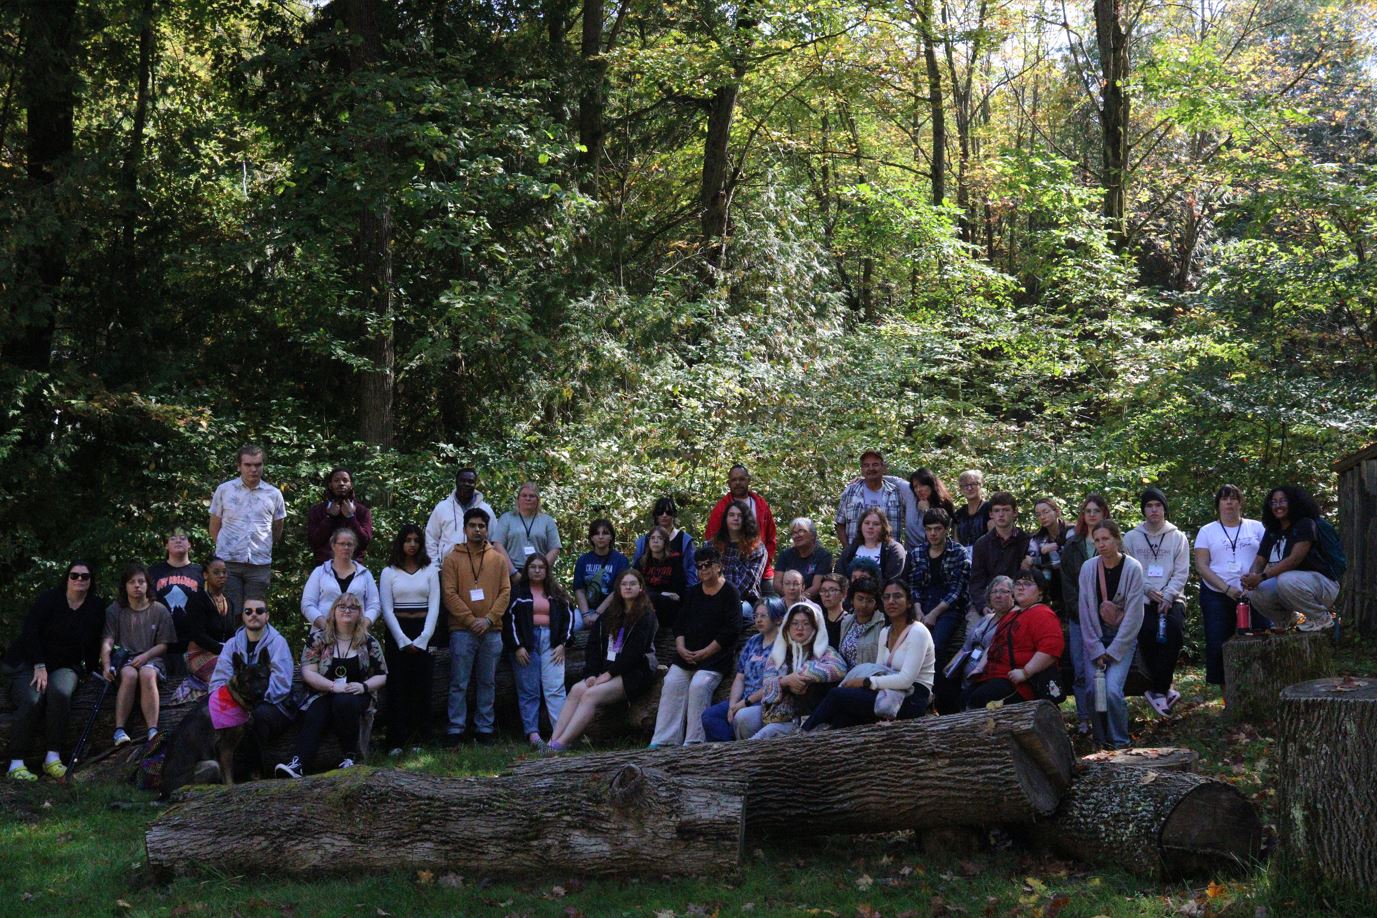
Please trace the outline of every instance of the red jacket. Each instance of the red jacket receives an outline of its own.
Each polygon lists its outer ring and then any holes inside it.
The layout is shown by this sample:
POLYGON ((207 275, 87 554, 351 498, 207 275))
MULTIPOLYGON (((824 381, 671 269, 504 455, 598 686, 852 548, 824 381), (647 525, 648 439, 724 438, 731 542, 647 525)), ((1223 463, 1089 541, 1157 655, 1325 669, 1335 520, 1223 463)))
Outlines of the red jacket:
MULTIPOLYGON (((776 525, 770 507, 762 496, 752 491, 748 498, 754 503, 755 515, 760 537, 767 550, 767 564, 761 580, 770 580, 774 577, 773 563, 776 555, 777 535, 776 525)), ((719 500, 710 513, 704 536, 704 544, 712 541, 720 529, 725 511, 734 499, 729 492, 719 500)))
MULTIPOLYGON (((1054 611, 1047 605, 1039 603, 1020 612, 1011 612, 999 623, 987 652, 986 670, 974 681, 986 681, 992 679, 1007 679, 1012 669, 1024 667, 1037 652, 1043 652, 1059 660, 1064 650, 1065 642, 1060 623, 1054 611), (1010 637, 1012 641, 1014 666, 1010 666, 1010 637)), ((1024 699, 1030 700, 1034 697, 1030 686, 1025 682, 1016 685, 1016 689, 1024 699)))

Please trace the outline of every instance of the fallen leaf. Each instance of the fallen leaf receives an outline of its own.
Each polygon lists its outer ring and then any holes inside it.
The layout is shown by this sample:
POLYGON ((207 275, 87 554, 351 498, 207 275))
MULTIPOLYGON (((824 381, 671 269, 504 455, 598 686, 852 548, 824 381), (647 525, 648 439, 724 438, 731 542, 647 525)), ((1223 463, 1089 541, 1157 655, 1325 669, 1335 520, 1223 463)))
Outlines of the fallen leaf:
POLYGON ((573 906, 566 906, 562 913, 568 918, 584 918, 584 914, 577 908, 573 906))
POLYGON ((1070 904, 1071 900, 1069 896, 1065 895, 1060 895, 1052 899, 1047 905, 1044 911, 1044 918, 1056 918, 1065 907, 1070 904))
POLYGON ((1212 881, 1207 887, 1205 893, 1208 898, 1217 898, 1227 892, 1227 887, 1212 881))
POLYGON ((391 913, 386 911, 379 906, 376 910, 375 915, 379 918, 390 918, 391 913))
POLYGON ((25 902, 33 900, 35 898, 35 894, 25 891, 20 896, 20 900, 25 902))
POLYGON ((416 879, 420 885, 432 885, 435 880, 435 875, 432 871, 424 870, 417 870, 416 879))
POLYGON ((1025 878, 1024 883, 1027 891, 1036 893, 1040 895, 1046 893, 1046 886, 1042 881, 1035 877, 1030 876, 1025 878))
POLYGON ((656 918, 676 918, 676 912, 672 910, 666 909, 664 910, 658 910, 654 913, 656 918))
POLYGON ((742 904, 739 908, 742 911, 753 911, 756 907, 754 902, 747 902, 742 904))
POLYGON ((1159 777, 1158 772, 1151 770, 1146 770, 1140 780, 1140 785, 1147 785, 1152 783, 1159 777))
POLYGON ((865 891, 871 888, 874 882, 873 878, 867 874, 863 874, 855 880, 855 885, 858 890, 865 891))
POLYGON ((127 910, 132 910, 133 906, 126 900, 121 898, 116 900, 115 904, 118 909, 127 910))
POLYGON ((882 914, 878 911, 874 909, 867 903, 857 904, 856 911, 857 918, 882 918, 882 914))
POLYGON ((961 860, 958 864, 958 870, 963 876, 970 877, 978 875, 981 871, 981 866, 970 860, 961 860))
POLYGON ((549 897, 554 899, 563 898, 566 894, 566 889, 562 886, 556 885, 551 887, 549 894, 549 897))

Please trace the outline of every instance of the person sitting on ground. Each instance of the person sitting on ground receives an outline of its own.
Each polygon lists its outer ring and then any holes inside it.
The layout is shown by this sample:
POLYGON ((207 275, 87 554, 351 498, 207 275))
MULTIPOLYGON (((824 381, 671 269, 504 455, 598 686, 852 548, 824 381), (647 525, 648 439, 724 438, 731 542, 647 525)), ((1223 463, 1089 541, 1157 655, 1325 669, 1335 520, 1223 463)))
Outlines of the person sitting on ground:
POLYGON ((808 517, 797 517, 790 524, 791 546, 780 553, 775 566, 774 585, 776 592, 782 592, 783 572, 796 569, 802 576, 805 596, 816 603, 822 578, 833 570, 833 559, 830 553, 819 544, 816 524, 808 517))
POLYGON ((1090 669, 1083 658, 1084 644, 1080 629, 1079 606, 1079 574, 1084 563, 1096 553, 1090 531, 1101 521, 1109 517, 1109 504, 1101 494, 1089 494, 1082 503, 1073 533, 1069 536, 1062 554, 1062 594, 1067 616, 1067 643, 1073 674, 1073 687, 1079 725, 1078 731, 1081 736, 1089 735, 1093 729, 1092 721, 1094 714, 1093 685, 1086 679, 1090 669))
POLYGON ((768 564, 767 551, 757 532, 754 518, 750 515, 744 502, 739 502, 727 508, 723 516, 723 525, 711 543, 720 562, 720 569, 727 582, 732 586, 740 601, 740 617, 752 618, 754 605, 761 596, 762 579, 768 564))
MULTIPOLYGON (((1250 571, 1267 531, 1261 521, 1243 518, 1243 493, 1236 485, 1225 484, 1214 494, 1218 519, 1201 528, 1194 543, 1194 565, 1201 582, 1199 599, 1205 640, 1206 683, 1222 686, 1224 681, 1222 649, 1225 641, 1235 633, 1237 621, 1236 607, 1243 597, 1242 574, 1250 571)), ((1265 627, 1263 618, 1254 623, 1250 609, 1249 626, 1265 627)))
POLYGON ((1061 599, 1061 575, 1062 553, 1072 528, 1064 521, 1060 504, 1053 497, 1042 497, 1034 503, 1034 513, 1039 523, 1039 529, 1030 536, 1028 550, 1023 563, 1024 569, 1036 571, 1041 577, 1041 591, 1050 606, 1060 615, 1065 615, 1061 599))
POLYGON ((1055 671, 1065 648, 1061 625, 1054 611, 1042 601, 1041 576, 1038 570, 1023 570, 1014 582, 1014 607, 1003 613, 998 613, 994 633, 986 649, 987 659, 984 669, 973 677, 965 698, 965 709, 970 710, 983 708, 993 700, 1008 704, 1031 700, 1036 697, 1030 680, 1049 668, 1055 671))
MULTIPOLYGON (((675 630, 675 657, 663 682, 651 748, 704 742, 702 715, 711 702, 712 694, 733 662, 736 639, 740 631, 740 599, 736 589, 722 575, 722 560, 715 546, 706 544, 696 557, 700 583, 688 590, 675 630)), ((728 510, 726 529, 730 529, 732 511, 728 510)))
POLYGON ((986 596, 989 584, 994 576, 1003 575, 1013 578, 1021 570, 1026 557, 1030 538, 1029 534, 1017 526, 1017 509, 1015 499, 1010 493, 1001 491, 990 496, 989 511, 992 529, 977 540, 971 552, 971 569, 968 588, 971 605, 967 617, 968 624, 973 624, 982 614, 988 614, 988 609, 978 607, 978 601, 986 596))
POLYGON ((264 599, 245 599, 241 617, 242 625, 227 639, 218 656, 216 667, 208 681, 213 724, 223 717, 240 720, 247 713, 256 747, 259 771, 267 772, 267 751, 272 741, 286 731, 297 713, 293 698, 293 677, 296 665, 288 641, 269 622, 269 612, 264 599), (270 662, 269 684, 263 698, 251 712, 242 712, 226 688, 234 674, 233 658, 237 653, 246 664, 253 665, 265 654, 270 662))
POLYGON ((385 696, 389 755, 400 755, 406 746, 424 741, 430 730, 434 664, 430 646, 440 620, 441 592, 438 569, 426 552, 424 532, 414 522, 402 525, 392 543, 388 565, 382 571, 379 586, 379 596, 385 630, 385 657, 389 671, 388 688, 385 696))
POLYGON ((762 576, 764 581, 772 583, 777 547, 777 536, 776 523, 769 504, 762 496, 751 489, 751 476, 745 466, 739 463, 729 469, 728 483, 729 491, 714 506, 710 512, 703 539, 705 544, 713 541, 724 526, 726 511, 734 503, 742 503, 753 521, 761 543, 766 550, 766 565, 762 576))
POLYGON ((704 733, 709 742, 719 742, 751 738, 761 727, 761 699, 763 694, 764 676, 777 631, 785 613, 785 602, 775 595, 762 600, 755 608, 755 624, 757 632, 747 640, 738 657, 736 672, 728 700, 716 703, 705 710, 702 717, 704 733))
POLYGON ((906 580, 897 577, 885 584, 880 597, 887 625, 880 632, 878 653, 875 662, 876 674, 862 677, 848 675, 841 685, 825 695, 803 726, 803 731, 812 731, 823 725, 841 727, 874 723, 880 718, 875 709, 880 692, 894 692, 903 697, 894 714, 896 720, 916 718, 927 711, 934 679, 935 655, 930 634, 917 617, 906 580))
POLYGON ((170 613, 163 604, 152 599, 146 570, 142 564, 131 563, 123 570, 118 598, 107 607, 100 654, 101 672, 108 681, 118 681, 113 742, 118 748, 132 741, 125 728, 137 696, 147 729, 147 742, 151 743, 157 735, 160 710, 159 686, 167 677, 163 657, 168 647, 176 642, 176 633, 170 613), (112 653, 117 647, 129 655, 117 674, 111 666, 112 653))
POLYGON ((542 556, 534 555, 528 562, 512 593, 511 603, 503 622, 503 642, 512 657, 512 667, 516 681, 518 706, 524 732, 531 746, 538 749, 544 745, 539 729, 539 715, 542 696, 550 724, 557 723, 566 700, 565 677, 565 652, 574 631, 574 616, 569 599, 556 579, 551 578, 549 564, 542 556))
POLYGON ((355 560, 357 537, 351 529, 342 528, 334 531, 330 543, 333 557, 313 569, 302 592, 301 605, 302 615, 314 630, 322 628, 324 618, 338 597, 346 592, 358 598, 370 625, 381 615, 381 604, 376 580, 367 567, 355 560))
POLYGON ((173 703, 192 700, 199 697, 207 690, 210 679, 215 670, 222 647, 240 626, 239 609, 225 591, 228 575, 225 561, 213 557, 204 567, 204 587, 190 595, 187 600, 185 633, 188 639, 185 655, 185 664, 190 675, 174 695, 173 703))
POLYGON ((1093 686, 1097 672, 1104 673, 1108 709, 1106 719, 1096 717, 1093 723, 1096 741, 1104 748, 1121 749, 1131 745, 1128 710, 1124 687, 1132 665, 1143 618, 1145 597, 1142 567, 1136 560, 1122 551, 1122 531, 1114 520, 1102 520, 1090 532, 1097 554, 1082 565, 1079 584, 1079 616, 1086 671, 1082 676, 1093 686))
POLYGON ((1160 489, 1151 486, 1143 492, 1140 502, 1145 521, 1124 536, 1124 551, 1142 565, 1144 574, 1145 609, 1138 645, 1152 680, 1144 698, 1158 715, 1166 717, 1181 695, 1172 686, 1176 664, 1184 643, 1185 605, 1184 593, 1190 570, 1190 543, 1185 534, 1167 520, 1168 510, 1166 497, 1160 489))
POLYGON ((893 538, 889 521, 884 511, 876 506, 862 512, 857 527, 857 536, 842 552, 837 562, 837 571, 849 575, 853 564, 860 559, 868 559, 878 564, 880 579, 884 582, 904 574, 906 563, 906 553, 902 545, 893 538))
POLYGON ((0 667, 0 673, 9 685, 9 697, 16 708, 9 732, 8 778, 31 783, 39 778, 26 767, 25 760, 30 753, 37 728, 42 722, 47 749, 41 771, 53 779, 62 779, 68 770, 62 763, 61 748, 71 712, 72 699, 84 673, 99 671, 102 628, 105 622, 105 601, 92 590, 92 566, 80 560, 69 563, 62 584, 40 593, 24 618, 19 638, 8 647, 0 667))
POLYGON ((332 603, 321 629, 311 633, 301 658, 301 674, 307 693, 302 705, 302 723, 297 737, 295 754, 290 761, 277 766, 278 773, 291 778, 301 778, 314 759, 326 726, 332 727, 342 753, 339 769, 351 769, 362 756, 363 742, 362 731, 376 705, 377 693, 387 681, 387 665, 381 646, 369 632, 369 620, 364 616, 361 600, 349 593, 341 593, 332 603))
POLYGON ((333 556, 332 542, 334 533, 347 527, 355 536, 355 558, 362 558, 373 538, 373 523, 370 508, 355 496, 351 470, 343 467, 335 467, 326 475, 324 499, 309 508, 307 522, 307 540, 317 564, 325 562, 333 556))
POLYGON ((847 667, 836 651, 829 646, 820 608, 809 602, 799 602, 790 607, 776 637, 764 676, 761 710, 762 727, 752 738, 765 739, 797 733, 825 694, 846 675, 847 667))
POLYGON ((818 594, 818 601, 824 615, 824 624, 828 634, 829 646, 840 649, 843 623, 848 613, 846 607, 848 581, 841 575, 834 572, 822 576, 818 594))
POLYGON ((958 507, 953 515, 952 528, 954 538, 970 552, 976 542, 992 528, 990 517, 990 504, 983 498, 983 473, 977 469, 967 469, 958 476, 958 487, 965 501, 964 505, 958 507))
POLYGON ((965 629, 970 561, 965 549, 950 535, 950 517, 944 509, 937 507, 927 511, 924 518, 925 544, 909 553, 909 584, 922 620, 932 634, 936 656, 935 704, 941 713, 951 713, 959 708, 960 681, 946 678, 944 671, 959 646, 965 629))
POLYGON ((1289 628, 1296 620, 1296 612, 1305 617, 1299 628, 1308 631, 1327 629, 1334 624, 1332 608, 1337 600, 1340 587, 1334 560, 1324 550, 1320 532, 1321 513, 1313 498, 1299 487, 1283 486, 1270 489, 1264 503, 1262 518, 1265 536, 1250 570, 1241 580, 1253 609, 1280 627, 1289 628))
MULTIPOLYGON (((694 538, 685 530, 679 528, 677 518, 677 505, 672 497, 664 496, 657 499, 652 510, 651 518, 652 532, 655 527, 663 528, 668 537, 667 550, 670 555, 679 559, 686 586, 690 586, 698 582, 694 561, 696 550, 694 538)), ((640 562, 647 552, 650 531, 637 537, 631 564, 640 568, 640 562)))
MULTIPOLYGON (((669 531, 658 525, 645 537, 646 547, 633 564, 642 573, 647 585, 647 589, 660 626, 671 628, 676 620, 683 597, 690 584, 683 572, 683 558, 672 550, 673 543, 669 531)), ((695 571, 693 582, 697 583, 697 576, 695 571)))
POLYGON ((880 588, 876 579, 866 576, 851 582, 848 603, 851 610, 842 621, 839 631, 840 636, 837 647, 849 670, 861 664, 874 663, 879 653, 879 636, 886 623, 886 617, 878 613, 880 602, 880 588))
POLYGON ((601 518, 590 523, 588 537, 592 550, 581 555, 576 561, 573 578, 574 595, 577 603, 576 628, 581 629, 589 626, 612 600, 611 585, 616 576, 631 565, 629 559, 614 547, 616 539, 615 529, 609 520, 601 518))
POLYGON ((622 572, 613 585, 613 600, 591 629, 586 647, 584 678, 572 686, 547 746, 550 752, 561 752, 570 748, 583 734, 599 708, 614 704, 631 702, 641 697, 653 687, 657 674, 649 659, 654 651, 656 621, 640 572, 633 568, 622 572))

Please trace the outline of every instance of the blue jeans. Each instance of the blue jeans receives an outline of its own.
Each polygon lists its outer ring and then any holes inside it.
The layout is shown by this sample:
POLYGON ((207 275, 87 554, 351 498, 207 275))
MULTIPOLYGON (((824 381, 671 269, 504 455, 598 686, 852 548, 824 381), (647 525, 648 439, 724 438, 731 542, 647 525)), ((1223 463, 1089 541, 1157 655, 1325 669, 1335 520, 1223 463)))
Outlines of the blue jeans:
POLYGON ((707 707, 702 716, 705 737, 710 742, 728 742, 740 739, 751 738, 761 727, 761 707, 757 705, 748 705, 738 711, 734 722, 729 722, 727 718, 730 702, 724 701, 707 707))
MULTIPOLYGON (((1134 657, 1131 651, 1122 660, 1109 662, 1106 672, 1108 736, 1098 715, 1093 720, 1095 736, 1100 745, 1116 748, 1127 748, 1130 744, 1128 707, 1123 687, 1132 668, 1134 657)), ((1092 680, 1092 710, 1093 706, 1093 685, 1094 663, 1089 663, 1092 680)))
POLYGON ((1073 691, 1078 718, 1082 722, 1093 721, 1095 714, 1093 688, 1093 668, 1087 665, 1078 616, 1068 619, 1068 642, 1074 674, 1073 691))
POLYGON ((495 728, 494 704, 495 700, 495 671, 502 647, 500 633, 495 629, 489 629, 481 638, 465 628, 450 633, 451 669, 448 702, 448 733, 452 735, 465 733, 467 714, 467 694, 469 682, 476 662, 478 679, 475 724, 477 732, 492 734, 495 728))
MULTIPOLYGON (((1202 582, 1199 596, 1206 644, 1206 680, 1208 684, 1224 685, 1224 674, 1222 652, 1223 645, 1236 632, 1236 602, 1226 594, 1215 591, 1202 582)), ((1250 627, 1257 629, 1269 628, 1272 622, 1254 610, 1250 609, 1250 627)))
POLYGON ((566 695, 564 662, 553 662, 549 628, 537 626, 534 630, 535 648, 530 648, 530 662, 525 666, 520 665, 513 654, 511 662, 515 678, 519 708, 524 734, 539 733, 539 716, 541 700, 543 695, 551 727, 557 722, 565 702, 566 695))

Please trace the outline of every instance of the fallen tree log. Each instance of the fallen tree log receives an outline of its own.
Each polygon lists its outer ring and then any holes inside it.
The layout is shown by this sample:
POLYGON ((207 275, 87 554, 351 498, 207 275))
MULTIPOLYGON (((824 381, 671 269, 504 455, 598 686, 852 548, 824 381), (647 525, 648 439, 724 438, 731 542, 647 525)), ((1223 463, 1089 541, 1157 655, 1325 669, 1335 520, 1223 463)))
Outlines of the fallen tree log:
POLYGON ((1034 825, 1031 836, 1036 843, 1059 854, 1094 864, 1113 865, 1137 873, 1164 879, 1214 875, 1222 871, 1242 872, 1252 868, 1261 855, 1262 827, 1255 807, 1244 795, 1225 782, 1177 771, 1162 771, 1129 765, 1091 764, 1081 770, 1053 816, 1034 825))
POLYGON ((982 711, 797 735, 775 739, 712 744, 632 753, 616 752, 528 761, 513 769, 517 776, 575 777, 608 775, 627 762, 682 777, 710 775, 717 779, 741 782, 746 788, 746 824, 750 833, 857 833, 948 826, 1031 822, 1054 811, 1071 778, 1073 753, 1057 708, 1045 701, 982 711))
POLYGON ((1282 871, 1311 883, 1344 886, 1377 897, 1377 762, 1377 680, 1347 677, 1316 680, 1287 687, 1282 693, 1280 702, 1278 800, 1282 871))
POLYGON ((739 868, 743 842, 742 788, 714 777, 683 778, 626 765, 605 777, 572 781, 568 776, 446 778, 399 771, 362 768, 292 781, 265 781, 225 788, 189 789, 148 828, 145 839, 150 869, 161 875, 194 873, 209 867, 216 872, 312 877, 420 869, 474 876, 600 875, 611 876, 722 876, 739 868))
POLYGON ((1253 724, 1269 722, 1277 717, 1282 689, 1289 685, 1332 674, 1332 640, 1329 632, 1292 632, 1282 634, 1235 635, 1225 642, 1223 649, 1225 713, 1232 720, 1253 724))
POLYGON ((1174 771, 1195 772, 1199 759, 1199 754, 1195 750, 1181 747, 1132 747, 1127 749, 1105 750, 1082 757, 1080 762, 1086 765, 1103 764, 1130 766, 1155 769, 1161 771, 1174 771))

